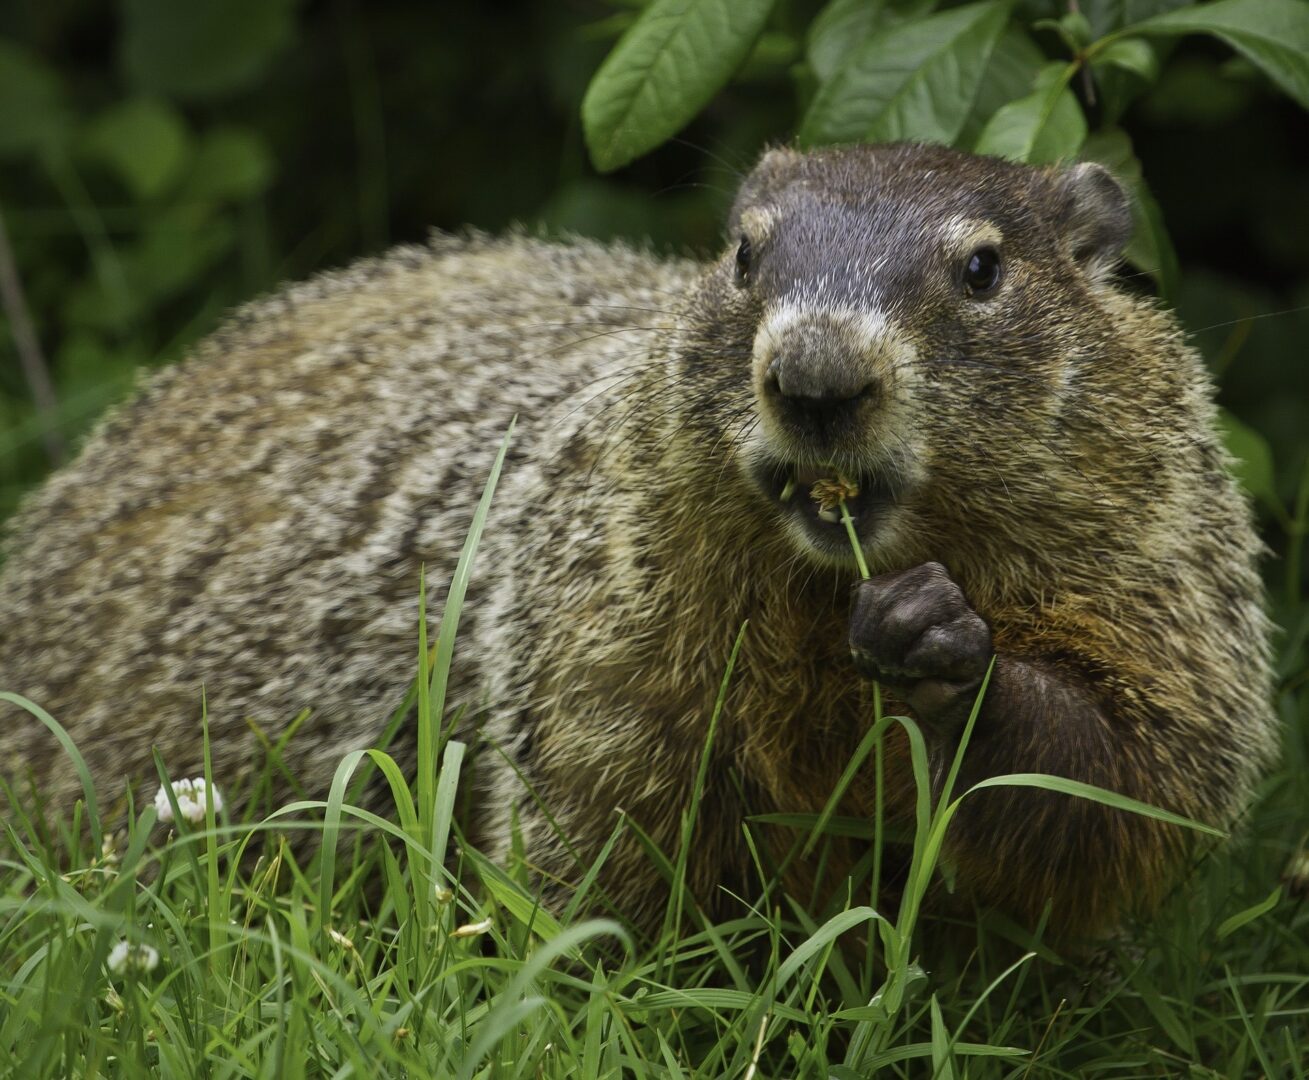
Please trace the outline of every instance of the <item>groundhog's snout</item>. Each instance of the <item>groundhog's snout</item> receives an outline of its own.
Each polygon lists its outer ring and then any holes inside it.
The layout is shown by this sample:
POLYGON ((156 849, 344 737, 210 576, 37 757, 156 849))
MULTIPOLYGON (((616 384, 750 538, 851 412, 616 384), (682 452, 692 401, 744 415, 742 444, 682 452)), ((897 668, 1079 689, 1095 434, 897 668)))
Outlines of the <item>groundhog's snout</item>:
POLYGON ((863 373, 851 370, 829 370, 806 363, 805 356, 777 357, 765 372, 764 391, 785 424, 796 433, 820 440, 830 438, 838 433, 851 433, 858 425, 860 414, 876 397, 880 388, 879 379, 863 377, 863 373))
POLYGON ((856 439, 875 414, 885 392, 886 333, 882 322, 854 312, 806 312, 784 307, 763 322, 756 340, 755 357, 761 407, 768 419, 789 439, 803 442, 819 453, 837 449, 844 441, 856 439))

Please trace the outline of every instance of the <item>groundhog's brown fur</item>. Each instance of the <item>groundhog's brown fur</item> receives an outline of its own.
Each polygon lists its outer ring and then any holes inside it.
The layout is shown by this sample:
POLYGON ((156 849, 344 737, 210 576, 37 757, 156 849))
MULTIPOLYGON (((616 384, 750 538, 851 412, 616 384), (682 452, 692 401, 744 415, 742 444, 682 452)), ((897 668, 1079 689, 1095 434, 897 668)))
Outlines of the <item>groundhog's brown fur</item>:
MULTIPOLYGON (((553 904, 599 851, 622 811, 672 853, 729 650, 742 621, 750 622, 714 746, 688 874, 692 889, 714 911, 731 907, 720 885, 751 891, 745 815, 820 810, 870 722, 870 672, 926 725, 938 780, 992 644, 997 666, 963 778, 1044 770, 1090 781, 1220 826, 1237 816, 1275 742, 1255 537, 1215 432, 1210 383, 1170 314, 1116 287, 1109 275, 1126 235, 1123 196, 1101 169, 1037 170, 920 146, 768 154, 742 189, 722 258, 702 266, 595 243, 443 238, 298 285, 250 307, 110 418, 19 515, 0 585, 0 685, 45 705, 74 735, 106 799, 151 774, 154 743, 175 777, 200 771, 200 687, 205 687, 217 781, 229 787, 261 759, 247 717, 273 736, 305 707, 314 709, 287 754, 305 789, 320 796, 342 753, 374 741, 414 674, 417 574, 425 563, 435 615, 490 463, 511 415, 520 419, 460 629, 452 701, 480 719, 486 742, 474 834, 505 860, 514 829, 553 904), (854 568, 844 533, 816 518, 803 490, 783 504, 772 484, 832 464, 862 482, 860 540, 875 575, 850 623, 854 568), (931 656, 886 644, 917 617, 931 656), (971 255, 995 250, 1004 270, 993 288, 971 255)), ((1066 797, 1015 787, 969 798, 950 836, 950 853, 967 893, 1031 920, 1051 898, 1057 927, 1091 933, 1156 902, 1190 849, 1187 833, 1066 797)), ((45 795, 69 802, 78 782, 47 732, 18 709, 0 705, 5 773, 31 770, 45 795)), ((654 866, 629 836, 613 848, 600 882, 622 911, 649 924, 664 904, 654 866)), ((885 798, 898 813, 911 795, 907 763, 893 744, 885 798)), ((840 812, 866 816, 875 803, 870 768, 862 770, 840 812)), ((396 752, 412 772, 416 750, 407 731, 396 752)))

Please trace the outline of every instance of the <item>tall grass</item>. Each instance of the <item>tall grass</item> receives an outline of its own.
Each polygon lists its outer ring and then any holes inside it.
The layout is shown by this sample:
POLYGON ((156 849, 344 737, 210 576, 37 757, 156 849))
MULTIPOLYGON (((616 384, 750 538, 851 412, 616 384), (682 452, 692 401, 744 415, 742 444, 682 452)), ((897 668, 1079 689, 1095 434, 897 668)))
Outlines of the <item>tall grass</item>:
MULTIPOLYGON (((1288 763, 1266 786, 1246 844, 1205 861, 1158 920, 1103 956, 1098 977, 993 913, 961 925, 926 919, 921 901, 936 876, 945 829, 969 796, 955 790, 958 756, 937 800, 931 799, 925 743, 911 720, 875 714, 823 811, 743 822, 749 843, 760 825, 796 828, 797 857, 823 860, 833 836, 869 835, 870 854, 850 881, 846 905, 816 913, 763 867, 739 918, 712 924, 685 883, 716 725, 746 625, 737 640, 707 732, 705 752, 674 852, 646 851, 669 885, 663 931, 652 941, 615 918, 587 918, 605 858, 632 823, 621 819, 562 914, 541 909, 521 861, 495 866, 464 840, 455 814, 466 751, 445 726, 445 689, 464 592, 506 447, 502 447, 448 591, 439 637, 429 645, 425 612, 418 623, 416 683, 376 747, 351 751, 340 763, 326 800, 299 800, 262 819, 207 810, 203 823, 181 818, 166 832, 149 803, 108 842, 88 769, 65 730, 36 705, 6 694, 48 728, 83 779, 85 797, 68 823, 9 796, 3 827, 9 855, 0 865, 0 1071, 21 1078, 118 1076, 719 1077, 1303 1077, 1309 1036, 1309 915, 1294 881, 1280 888, 1276 877, 1309 821, 1304 700, 1287 691, 1288 763), (842 794, 861 769, 881 770, 883 736, 895 724, 905 729, 918 788, 910 870, 895 912, 879 911, 879 854, 888 837, 886 822, 851 822, 835 814, 842 794), (403 722, 416 724, 419 773, 407 778, 385 748, 403 722), (155 970, 109 970, 110 951, 122 940, 159 950, 155 970), (389 787, 395 813, 383 818, 356 805, 366 775, 376 772, 389 787), (312 856, 287 843, 288 830, 311 827, 323 835, 312 856)), ((985 781, 1052 788, 1186 825, 1170 815, 1070 781, 1026 775, 985 781)), ((249 787, 261 791, 283 762, 281 741, 249 787)))

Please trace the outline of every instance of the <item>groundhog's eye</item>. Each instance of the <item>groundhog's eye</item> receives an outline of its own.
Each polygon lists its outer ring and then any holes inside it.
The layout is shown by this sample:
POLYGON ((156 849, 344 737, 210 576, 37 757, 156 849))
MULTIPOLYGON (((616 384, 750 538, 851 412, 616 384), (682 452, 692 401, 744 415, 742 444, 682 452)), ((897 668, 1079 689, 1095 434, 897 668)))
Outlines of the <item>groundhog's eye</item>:
POLYGON ((736 282, 738 286, 743 286, 748 282, 752 268, 752 246, 748 237, 742 236, 735 256, 736 272, 736 282))
POLYGON ((993 247, 980 247, 969 256, 964 269, 964 284, 970 295, 977 296, 989 295, 996 289, 1001 279, 1001 263, 999 254, 993 247))

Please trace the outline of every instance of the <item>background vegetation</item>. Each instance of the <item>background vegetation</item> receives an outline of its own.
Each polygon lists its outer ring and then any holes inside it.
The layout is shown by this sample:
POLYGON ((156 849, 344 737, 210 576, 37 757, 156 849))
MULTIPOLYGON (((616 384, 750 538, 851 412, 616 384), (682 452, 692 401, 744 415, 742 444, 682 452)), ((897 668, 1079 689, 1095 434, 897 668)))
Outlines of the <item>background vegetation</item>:
MULTIPOLYGON (((1277 619, 1287 755, 1249 822, 1250 845, 1203 867, 1135 953, 1115 958, 1122 979, 1107 993, 1079 998, 1054 962, 1004 977, 1006 928, 968 929, 981 943, 915 968, 908 930, 895 1009, 873 998, 885 972, 846 964, 828 932, 797 909, 727 928, 701 927, 584 964, 576 947, 613 929, 596 923, 553 927, 501 876, 465 849, 457 880, 435 885, 432 864, 363 845, 339 865, 298 867, 286 856, 249 877, 224 858, 242 832, 194 830, 195 842, 150 847, 148 823, 115 858, 154 864, 157 878, 139 890, 72 832, 7 821, 20 858, 0 872, 0 1066, 23 1076, 122 1073, 287 1075, 381 1068, 418 1075, 746 1075, 862 1075, 875 1059, 893 1076, 1305 1076, 1309 1030, 1309 885, 1278 879, 1309 831, 1309 606, 1300 569, 1309 494, 1309 261, 1309 5, 1302 0, 1235 0, 1197 8, 1175 0, 1097 0, 964 5, 913 0, 720 0, 635 2, 403 3, 380 0, 11 0, 0 8, 0 269, 0 517, 63 456, 105 407, 129 391, 138 371, 176 359, 233 304, 278 284, 441 227, 501 228, 512 222, 712 251, 735 180, 767 141, 924 136, 1036 159, 1094 156, 1116 168, 1138 193, 1137 283, 1173 303, 1213 369, 1273 556, 1267 570, 1277 619), (167 945, 160 975, 107 982, 101 965, 120 933, 167 945), (887 84, 887 57, 915 56, 923 85, 887 84), (642 106, 642 65, 655 79, 671 63, 659 109, 642 106), (1161 17, 1173 27, 1128 35, 1119 31, 1161 17), (495 929, 451 938, 491 913, 495 929), (359 882, 385 879, 381 905, 359 882)), ((443 793, 416 790, 417 835, 431 852, 447 830, 457 762, 443 793)))

